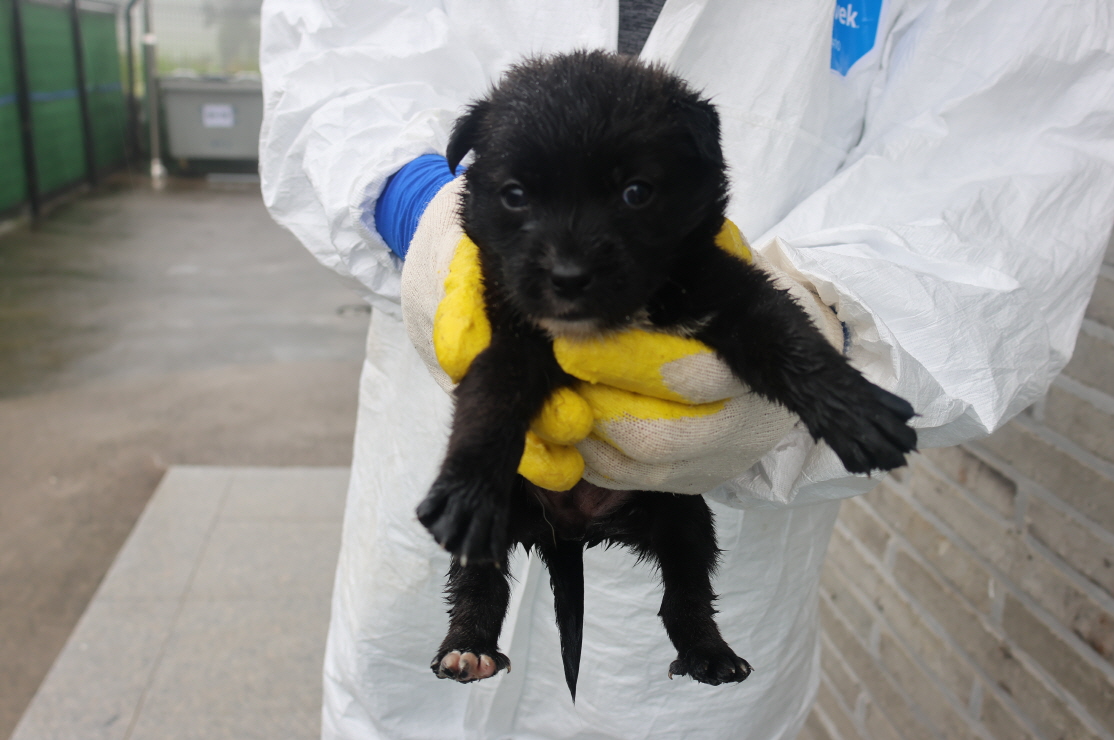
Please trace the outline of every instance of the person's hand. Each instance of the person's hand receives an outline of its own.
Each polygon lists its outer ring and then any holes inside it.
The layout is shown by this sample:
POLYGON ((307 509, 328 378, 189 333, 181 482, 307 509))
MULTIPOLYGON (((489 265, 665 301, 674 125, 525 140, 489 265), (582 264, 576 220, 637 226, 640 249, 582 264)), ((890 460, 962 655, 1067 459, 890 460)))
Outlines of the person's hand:
MULTIPOLYGON (((776 445, 797 421, 795 415, 748 390, 707 346, 695 340, 664 333, 632 329, 603 337, 588 339, 556 338, 553 349, 561 367, 581 382, 555 392, 531 425, 518 471, 532 483, 551 490, 569 490, 581 477, 604 488, 701 494, 742 473, 776 445)), ((460 180, 447 184, 429 205, 412 240, 403 273, 403 313, 410 338, 439 384, 448 392, 464 376, 472 360, 490 343, 490 330, 484 307, 477 248, 460 229, 458 211, 460 180)), ((782 275, 774 274, 780 286, 790 291, 833 345, 842 347, 842 328, 832 312, 814 294, 782 275)), ((733 224, 727 222, 716 242, 723 248, 774 273, 759 257, 755 257, 733 224)))

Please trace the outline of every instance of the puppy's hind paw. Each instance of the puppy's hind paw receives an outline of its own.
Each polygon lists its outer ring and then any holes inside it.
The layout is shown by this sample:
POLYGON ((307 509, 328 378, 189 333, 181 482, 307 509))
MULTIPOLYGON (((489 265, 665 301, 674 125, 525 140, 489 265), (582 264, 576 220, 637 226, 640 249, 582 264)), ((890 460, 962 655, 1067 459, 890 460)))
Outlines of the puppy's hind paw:
POLYGON ((438 543, 465 562, 500 562, 505 555, 509 513, 507 505, 500 500, 485 481, 474 481, 442 473, 417 509, 418 519, 431 533, 438 543))
POLYGON ((488 651, 474 650, 445 650, 438 654, 431 663, 431 669, 438 678, 454 680, 461 683, 467 683, 488 678, 505 669, 510 672, 511 665, 506 655, 493 649, 488 651))
POLYGON ((747 661, 739 657, 725 643, 714 646, 693 648, 683 651, 669 666, 669 678, 672 679, 674 675, 687 675, 699 682, 715 686, 725 683, 737 683, 743 681, 754 671, 747 661))

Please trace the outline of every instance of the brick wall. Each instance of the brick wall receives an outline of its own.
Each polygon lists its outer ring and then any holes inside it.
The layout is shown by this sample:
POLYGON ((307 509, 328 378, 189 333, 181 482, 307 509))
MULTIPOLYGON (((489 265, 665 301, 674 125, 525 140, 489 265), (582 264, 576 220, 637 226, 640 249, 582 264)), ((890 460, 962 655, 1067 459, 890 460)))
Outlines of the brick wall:
POLYGON ((1016 738, 1114 740, 1114 244, 1112 240, 1071 361, 1046 398, 986 440, 966 446, 925 451, 867 495, 844 503, 831 544, 821 592, 823 678, 817 702, 801 740, 1016 738))

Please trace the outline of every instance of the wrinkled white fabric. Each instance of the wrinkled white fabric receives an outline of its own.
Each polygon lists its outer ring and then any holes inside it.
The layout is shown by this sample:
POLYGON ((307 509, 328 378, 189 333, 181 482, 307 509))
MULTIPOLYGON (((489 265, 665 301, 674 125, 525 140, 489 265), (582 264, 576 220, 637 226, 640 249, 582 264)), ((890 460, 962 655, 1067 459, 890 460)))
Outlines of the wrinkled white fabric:
POLYGON ((562 670, 550 588, 544 566, 518 552, 510 564, 513 597, 499 645, 512 661, 513 671, 469 686, 435 678, 428 665, 448 626, 442 593, 449 560, 412 514, 436 475, 446 440, 452 404, 428 373, 397 318, 374 311, 362 379, 354 464, 337 573, 325 668, 324 738, 554 739, 677 740, 684 738, 794 738, 808 712, 818 679, 816 589, 829 534, 838 510, 838 502, 775 511, 749 512, 713 503, 719 543, 727 554, 714 583, 719 596, 719 623, 727 641, 757 669, 742 685, 708 687, 685 678, 667 679, 667 667, 676 655, 656 614, 662 597, 656 573, 621 548, 588 550, 585 559, 585 644, 575 709, 569 700, 562 670))
MULTIPOLYGON (((412 516, 443 450, 449 401, 427 374, 398 321, 399 265, 375 233, 370 210, 385 178, 418 154, 442 150, 453 117, 513 60, 525 53, 615 46, 617 15, 614 0, 391 2, 336 0, 266 0, 261 54, 267 104, 261 144, 262 190, 270 211, 327 265, 360 281, 375 309, 327 658, 324 736, 330 738, 794 738, 816 685, 815 579, 839 498, 867 490, 874 481, 845 474, 834 455, 796 429, 746 474, 713 491, 726 558, 717 580, 721 624, 736 650, 758 668, 743 685, 715 689, 661 677, 671 653, 654 615, 656 591, 620 552, 592 553, 587 570, 589 597, 580 697, 574 711, 563 692, 544 573, 522 564, 502 643, 516 664, 511 675, 467 687, 436 681, 426 667, 445 626, 439 591, 445 560, 412 516)), ((913 402, 922 445, 949 445, 984 435, 1041 395, 1069 356, 1114 215, 1114 12, 1106 0, 1058 4, 1028 0, 884 0, 874 45, 843 77, 830 69, 832 0, 668 0, 644 50, 710 94, 719 108, 733 185, 729 215, 773 263, 815 290, 851 330, 851 359, 867 376, 913 402)))

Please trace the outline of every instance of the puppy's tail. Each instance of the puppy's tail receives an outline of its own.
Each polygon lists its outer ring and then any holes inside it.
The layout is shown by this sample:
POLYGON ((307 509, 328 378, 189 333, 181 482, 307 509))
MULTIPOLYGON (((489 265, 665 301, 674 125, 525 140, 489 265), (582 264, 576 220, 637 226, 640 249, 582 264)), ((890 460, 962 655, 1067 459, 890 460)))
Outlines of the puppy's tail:
POLYGON ((555 615, 560 637, 565 678, 574 703, 582 648, 584 599, 583 556, 583 542, 571 540, 559 540, 554 544, 540 549, 548 567, 554 596, 555 615))

